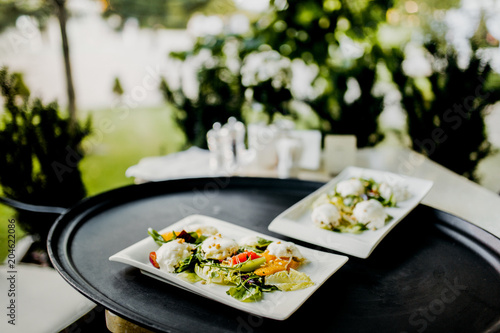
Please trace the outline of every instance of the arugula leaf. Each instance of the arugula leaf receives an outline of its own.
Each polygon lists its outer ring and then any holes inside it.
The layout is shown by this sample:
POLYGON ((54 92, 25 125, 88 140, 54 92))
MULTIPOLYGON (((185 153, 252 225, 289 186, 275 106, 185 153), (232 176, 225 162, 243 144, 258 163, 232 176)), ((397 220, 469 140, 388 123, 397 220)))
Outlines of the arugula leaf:
POLYGON ((386 199, 382 202, 383 206, 388 207, 396 207, 397 203, 395 199, 393 194, 392 193, 389 199, 386 199))
POLYGON ((261 253, 265 251, 267 249, 268 245, 272 243, 274 241, 269 240, 259 237, 257 237, 257 244, 253 246, 248 246, 240 247, 237 252, 236 254, 244 253, 250 249, 257 253, 261 253))
POLYGON ((194 267, 195 265, 200 263, 203 259, 201 255, 198 250, 199 250, 199 246, 197 246, 193 251, 193 253, 187 258, 180 262, 178 267, 175 269, 175 273, 178 273, 186 271, 194 271, 194 267))
POLYGON ((194 255, 192 255, 180 262, 178 267, 176 268, 175 269, 175 273, 179 273, 190 270, 191 267, 194 267, 193 256, 194 255))
POLYGON ((267 248, 267 246, 271 244, 274 241, 269 240, 259 237, 258 238, 258 245, 257 247, 262 250, 263 249, 267 248))
MULTIPOLYGON (((167 243, 161 234, 160 234, 155 230, 151 228, 148 228, 148 235, 150 235, 156 243, 160 246, 166 243, 167 243)), ((175 233, 174 234, 175 236, 175 233)))
POLYGON ((252 285, 246 286, 244 283, 237 286, 230 288, 226 293, 236 299, 243 302, 252 302, 260 300, 262 297, 262 292, 259 286, 252 285))
POLYGON ((195 244, 201 244, 204 240, 208 238, 207 236, 203 235, 197 236, 199 235, 195 232, 191 232, 190 234, 196 239, 194 243, 195 244))
POLYGON ((240 301, 244 302, 248 302, 259 301, 263 296, 263 292, 270 292, 275 291, 280 289, 275 286, 267 285, 266 286, 264 277, 253 274, 244 274, 242 275, 238 275, 233 278, 238 279, 238 281, 232 281, 238 284, 237 285, 229 289, 226 293, 231 296, 240 301))

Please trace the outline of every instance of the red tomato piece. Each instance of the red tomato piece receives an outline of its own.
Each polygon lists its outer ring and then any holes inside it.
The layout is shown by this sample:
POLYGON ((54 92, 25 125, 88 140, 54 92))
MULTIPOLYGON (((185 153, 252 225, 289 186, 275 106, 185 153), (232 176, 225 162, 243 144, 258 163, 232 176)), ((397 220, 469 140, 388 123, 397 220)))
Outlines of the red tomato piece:
POLYGON ((156 260, 156 252, 151 252, 149 256, 149 259, 151 263, 154 267, 159 269, 160 267, 156 260))
POLYGON ((236 265, 240 263, 242 263, 250 259, 251 260, 253 260, 261 257, 253 251, 247 251, 242 253, 241 253, 232 257, 231 260, 231 265, 236 265))

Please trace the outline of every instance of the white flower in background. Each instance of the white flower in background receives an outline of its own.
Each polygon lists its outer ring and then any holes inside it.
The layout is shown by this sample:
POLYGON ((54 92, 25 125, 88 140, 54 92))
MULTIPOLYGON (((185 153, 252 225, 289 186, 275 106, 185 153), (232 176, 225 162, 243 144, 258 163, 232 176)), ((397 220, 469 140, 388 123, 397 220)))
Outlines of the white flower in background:
POLYGON ((491 67, 496 73, 500 73, 500 50, 499 46, 494 48, 486 48, 480 49, 477 51, 477 55, 484 63, 488 63, 491 67))
POLYGON ((357 80, 353 77, 349 77, 346 84, 347 85, 347 89, 344 95, 344 100, 347 104, 351 104, 361 97, 361 89, 359 84, 357 80))
POLYGON ((241 65, 241 61, 239 55, 239 48, 240 44, 239 41, 233 38, 228 38, 225 43, 223 47, 223 52, 226 57, 225 63, 228 69, 234 74, 238 74, 240 70, 241 65))
POLYGON ((195 37, 201 37, 209 35, 217 35, 222 33, 224 28, 224 23, 220 17, 212 15, 213 16, 207 16, 200 14, 196 14, 188 21, 187 26, 187 30, 189 34, 195 37))
MULTIPOLYGON (((489 32, 495 39, 500 40, 500 9, 495 10, 497 11, 493 11, 488 14, 487 13, 486 24, 487 28, 489 32)), ((498 3, 500 7, 500 2, 498 2, 498 3)))
MULTIPOLYGON (((39 28, 39 24, 38 20, 33 17, 25 15, 20 15, 16 20, 15 24, 17 29, 17 33, 22 37, 21 39, 15 38, 11 40, 13 48, 15 49, 22 44, 25 45, 24 41, 28 41, 29 39, 29 44, 35 44, 41 46, 42 42, 42 36, 39 28), (23 43, 19 43, 20 40, 23 40, 23 43)), ((9 36, 13 36, 12 34, 9 36)))
POLYGON ((117 14, 111 14, 107 19, 107 23, 114 29, 118 29, 122 23, 122 18, 117 14))
POLYGON ((446 36, 447 41, 454 47, 457 52, 457 63, 460 68, 467 68, 472 54, 470 43, 470 39, 474 34, 477 29, 480 19, 480 7, 473 5, 472 7, 455 9, 448 10, 445 17, 445 23, 447 24, 448 30, 446 36))
POLYGON ((356 59, 362 57, 364 53, 364 48, 363 44, 356 42, 350 38, 344 35, 339 40, 339 44, 340 50, 343 56, 347 58, 356 59))
POLYGON ((182 74, 181 76, 182 61, 178 59, 171 58, 167 58, 166 65, 165 64, 166 70, 166 72, 169 74, 164 77, 169 87, 174 91, 178 90, 181 88, 182 74))
POLYGON ((207 49, 202 49, 198 54, 189 57, 183 62, 177 59, 169 58, 166 65, 168 75, 165 78, 170 88, 175 91, 180 89, 187 98, 194 100, 198 97, 199 85, 197 74, 202 66, 207 67, 213 66, 214 59, 213 59, 211 50, 207 49))
POLYGON ((242 82, 244 86, 253 86, 265 81, 272 79, 272 83, 273 87, 278 88, 285 86, 288 80, 288 74, 291 64, 290 58, 282 57, 277 51, 265 51, 263 52, 253 52, 246 57, 241 68, 242 82))
POLYGON ((291 90, 294 97, 300 100, 311 99, 311 100, 317 97, 322 91, 318 91, 313 85, 313 83, 318 74, 319 70, 316 64, 307 65, 303 60, 299 59, 294 59, 291 64, 292 75, 291 86, 291 90))
POLYGON ((250 29, 250 22, 247 16, 246 16, 242 14, 235 14, 230 17, 227 25, 227 29, 230 34, 234 34, 241 35, 247 33, 250 29))
MULTIPOLYGON (((481 19, 484 19, 488 31, 495 39, 500 39, 500 1, 482 0, 462 0, 460 8, 447 10, 445 17, 445 21, 447 28, 446 39, 456 49, 458 56, 458 65, 462 68, 467 68, 469 64, 472 54, 472 50, 470 44, 470 38, 472 38, 477 30, 481 19)), ((496 72, 500 72, 499 48, 486 48, 478 51, 478 55, 483 61, 488 62, 496 72)))
POLYGON ((407 115, 401 104, 402 95, 400 91, 393 82, 378 81, 372 89, 372 95, 379 97, 383 97, 383 110, 379 117, 379 123, 384 127, 405 130, 407 122, 407 115))
POLYGON ((269 0, 250 0, 252 1, 246 0, 235 0, 235 3, 238 8, 245 10, 256 12, 262 12, 268 9, 269 7, 269 0))
POLYGON ((429 77, 432 73, 432 67, 431 62, 432 56, 420 45, 413 43, 409 43, 405 48, 405 59, 402 64, 403 70, 407 76, 414 77, 429 77))

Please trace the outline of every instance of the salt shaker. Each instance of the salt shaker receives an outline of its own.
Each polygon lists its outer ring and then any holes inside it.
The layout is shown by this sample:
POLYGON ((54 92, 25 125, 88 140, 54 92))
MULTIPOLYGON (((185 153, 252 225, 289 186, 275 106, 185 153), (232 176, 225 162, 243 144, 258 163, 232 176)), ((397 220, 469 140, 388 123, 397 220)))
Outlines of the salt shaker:
POLYGON ((239 121, 234 117, 230 117, 227 122, 223 127, 223 130, 227 131, 228 138, 225 144, 226 156, 226 165, 228 169, 233 169, 240 165, 242 161, 242 157, 245 150, 245 127, 243 123, 239 121))
POLYGON ((217 122, 213 124, 213 127, 207 133, 207 141, 208 147, 210 151, 210 158, 209 162, 211 170, 219 171, 223 168, 224 162, 224 152, 221 134, 222 125, 218 122, 217 122))

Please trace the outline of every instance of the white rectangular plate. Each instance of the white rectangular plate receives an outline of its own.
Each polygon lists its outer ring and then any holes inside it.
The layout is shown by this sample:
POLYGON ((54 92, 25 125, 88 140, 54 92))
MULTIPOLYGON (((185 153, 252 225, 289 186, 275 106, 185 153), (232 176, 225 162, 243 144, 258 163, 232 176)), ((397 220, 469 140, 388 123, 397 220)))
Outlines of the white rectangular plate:
POLYGON ((339 175, 320 188, 285 211, 273 220, 267 229, 271 231, 285 235, 300 240, 361 258, 367 258, 384 237, 413 209, 417 206, 433 185, 432 181, 405 176, 383 171, 353 167, 347 167, 339 175), (340 181, 354 178, 371 178, 378 182, 386 181, 390 184, 397 183, 405 186, 412 196, 407 200, 396 203, 398 207, 386 208, 387 213, 393 217, 384 227, 377 230, 367 230, 359 234, 340 233, 320 228, 314 225, 311 218, 313 201, 326 193, 333 193, 336 185, 340 181))
MULTIPOLYGON (((301 306, 322 284, 342 266, 347 262, 348 257, 314 250, 297 245, 301 253, 308 260, 298 270, 307 274, 314 281, 314 286, 301 290, 286 292, 277 291, 266 293, 261 301, 250 303, 240 302, 225 293, 231 286, 227 285, 192 283, 183 280, 174 273, 167 273, 153 267, 149 261, 149 253, 159 248, 152 238, 148 237, 111 256, 109 260, 128 264, 140 269, 142 273, 186 290, 214 300, 255 315, 280 320, 285 320, 301 306)), ((177 230, 181 230, 186 226, 191 224, 208 225, 215 227, 224 236, 238 241, 243 238, 250 235, 256 235, 266 239, 276 241, 277 239, 227 222, 203 215, 191 215, 159 231, 161 233, 177 230)), ((324 299, 330 299, 331 295, 324 299)))

